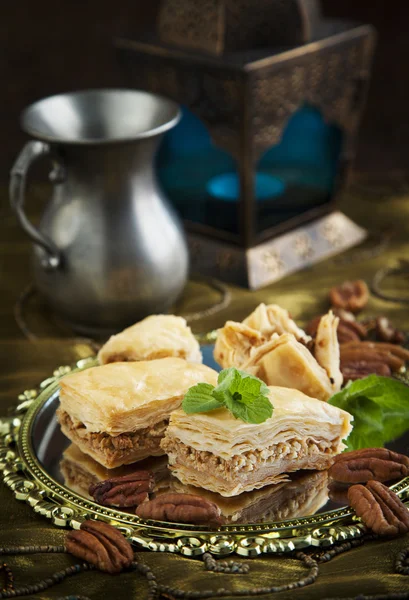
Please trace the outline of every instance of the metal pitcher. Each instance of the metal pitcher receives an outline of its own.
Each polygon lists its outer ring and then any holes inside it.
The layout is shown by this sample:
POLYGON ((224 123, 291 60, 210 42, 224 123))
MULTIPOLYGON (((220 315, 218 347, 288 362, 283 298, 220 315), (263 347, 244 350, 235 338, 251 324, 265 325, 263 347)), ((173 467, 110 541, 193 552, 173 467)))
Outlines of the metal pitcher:
POLYGON ((154 170, 155 152, 163 134, 178 123, 180 116, 179 107, 170 100, 144 92, 125 90, 92 90, 49 97, 29 106, 22 114, 21 122, 23 130, 37 140, 27 142, 11 171, 10 194, 11 204, 21 225, 34 243, 33 263, 36 286, 57 314, 77 331, 91 335, 106 335, 151 314, 166 311, 182 290, 186 281, 188 268, 188 252, 181 224, 158 186, 154 170), (53 196, 37 229, 30 223, 24 211, 26 179, 29 167, 34 161, 48 156, 54 164, 50 177, 54 184, 53 196))

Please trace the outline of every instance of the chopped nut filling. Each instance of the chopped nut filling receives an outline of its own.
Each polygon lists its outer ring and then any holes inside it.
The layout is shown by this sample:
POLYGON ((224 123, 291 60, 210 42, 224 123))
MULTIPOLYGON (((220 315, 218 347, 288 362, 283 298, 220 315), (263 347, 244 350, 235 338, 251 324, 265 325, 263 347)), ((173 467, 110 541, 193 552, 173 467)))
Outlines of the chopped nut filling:
POLYGON ((112 436, 105 432, 89 432, 83 423, 79 422, 75 423, 67 412, 60 410, 58 412, 58 418, 61 425, 66 432, 68 437, 75 443, 88 446, 90 450, 103 456, 109 462, 115 462, 132 454, 139 450, 146 451, 147 456, 155 453, 155 455, 163 454, 160 450, 160 443, 164 436, 168 424, 168 420, 163 420, 147 428, 141 429, 135 432, 124 433, 117 436, 112 436))
POLYGON ((317 442, 312 439, 300 441, 293 439, 273 445, 267 448, 254 450, 237 455, 228 460, 219 457, 207 451, 199 451, 182 443, 180 440, 165 438, 162 447, 168 454, 175 454, 179 462, 200 472, 207 472, 211 470, 224 478, 233 479, 238 472, 250 472, 257 468, 270 466, 277 460, 301 459, 319 454, 328 456, 335 455, 338 442, 321 441, 317 442))

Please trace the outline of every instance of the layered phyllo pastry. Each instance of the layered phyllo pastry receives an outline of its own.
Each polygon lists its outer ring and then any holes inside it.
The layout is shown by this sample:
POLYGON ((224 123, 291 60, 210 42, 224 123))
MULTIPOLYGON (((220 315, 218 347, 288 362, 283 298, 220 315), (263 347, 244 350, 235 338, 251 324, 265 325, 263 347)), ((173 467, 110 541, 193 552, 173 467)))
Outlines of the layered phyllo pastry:
POLYGON ((225 407, 204 413, 188 414, 182 409, 172 413, 166 433, 161 445, 167 454, 171 471, 184 484, 204 488, 225 496, 233 496, 272 484, 277 484, 288 480, 288 474, 302 469, 313 470, 325 470, 331 465, 333 458, 345 448, 343 441, 351 431, 351 415, 343 410, 305 395, 297 390, 270 386, 268 397, 274 408, 272 417, 259 424, 247 423, 237 419, 225 407))
POLYGON ((223 368, 234 366, 238 368, 249 359, 256 348, 285 333, 290 333, 298 340, 310 340, 309 336, 301 329, 297 325, 286 310, 277 305, 266 305, 262 303, 246 318, 242 322, 228 321, 218 332, 214 353, 214 357, 217 363, 223 368))
POLYGON ((184 359, 190 362, 201 363, 202 359, 199 344, 182 317, 170 315, 153 315, 113 336, 103 345, 98 354, 98 360, 101 365, 113 362, 138 361, 157 359, 171 356, 184 359))
MULTIPOLYGON (((256 324, 262 329, 249 328, 248 322, 255 325, 252 315, 242 323, 228 322, 218 333, 214 354, 215 359, 223 368, 236 367, 261 379, 268 385, 293 388, 320 400, 328 400, 332 395, 340 390, 343 380, 340 368, 340 351, 337 336, 337 330, 339 319, 330 312, 321 318, 314 341, 302 335, 302 330, 297 331, 296 324, 287 316, 287 319, 274 307, 274 314, 279 314, 283 317, 269 328, 259 319, 256 324), (284 333, 284 323, 288 329, 284 333)), ((273 307, 263 307, 262 314, 267 313, 273 307)))
POLYGON ((185 393, 192 386, 200 382, 204 382, 214 385, 217 379, 217 373, 204 365, 189 363, 182 359, 170 357, 156 360, 125 363, 114 363, 95 367, 65 376, 61 381, 60 405, 56 413, 63 433, 84 452, 109 469, 141 460, 149 456, 158 456, 165 453, 160 444, 166 430, 171 412, 180 407, 185 393))

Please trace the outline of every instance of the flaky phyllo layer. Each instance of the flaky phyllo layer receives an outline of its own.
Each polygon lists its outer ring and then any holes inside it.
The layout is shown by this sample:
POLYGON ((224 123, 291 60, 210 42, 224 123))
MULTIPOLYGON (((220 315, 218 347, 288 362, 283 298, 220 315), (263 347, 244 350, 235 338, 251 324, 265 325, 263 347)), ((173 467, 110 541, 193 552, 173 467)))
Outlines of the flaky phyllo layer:
POLYGON ((60 381, 60 407, 57 414, 63 433, 83 451, 108 468, 113 468, 149 457, 163 454, 160 444, 171 412, 180 407, 185 394, 190 387, 200 382, 204 382, 214 385, 217 380, 217 373, 204 365, 189 363, 181 359, 170 357, 156 360, 124 363, 114 363, 91 368, 68 375, 60 381))
POLYGON ((181 358, 193 363, 202 363, 202 357, 199 344, 184 319, 173 315, 152 315, 113 336, 103 345, 98 354, 98 360, 100 364, 105 364, 115 362, 143 361, 171 357, 181 358))
POLYGON ((321 400, 327 400, 340 389, 343 380, 340 368, 340 354, 337 333, 339 319, 330 312, 321 318, 317 331, 312 352, 311 340, 295 323, 289 316, 288 312, 276 305, 261 305, 241 323, 229 321, 218 332, 214 354, 215 360, 224 368, 235 367, 252 374, 263 380, 268 385, 280 386, 297 389, 308 395, 321 400))
POLYGON ((262 424, 249 424, 236 419, 225 409, 199 414, 187 415, 182 409, 172 413, 168 429, 161 445, 168 455, 170 467, 173 473, 182 483, 205 488, 225 496, 233 496, 243 492, 261 488, 269 484, 285 481, 288 473, 303 469, 325 470, 329 467, 334 456, 340 453, 345 447, 342 440, 347 437, 351 429, 351 416, 344 411, 311 398, 296 390, 270 386, 270 399, 274 407, 273 416, 262 424))

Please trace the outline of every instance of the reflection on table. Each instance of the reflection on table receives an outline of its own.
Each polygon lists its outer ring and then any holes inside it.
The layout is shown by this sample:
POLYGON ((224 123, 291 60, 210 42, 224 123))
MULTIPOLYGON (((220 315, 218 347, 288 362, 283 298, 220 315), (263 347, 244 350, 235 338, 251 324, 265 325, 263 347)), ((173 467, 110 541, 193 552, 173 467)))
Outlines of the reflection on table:
POLYGON ((184 485, 171 474, 167 467, 167 457, 153 457, 137 463, 109 470, 103 467, 89 456, 82 452, 72 443, 65 451, 60 462, 61 479, 64 485, 74 492, 88 499, 92 499, 89 493, 89 485, 114 477, 126 475, 136 470, 151 470, 155 478, 154 496, 166 493, 186 493, 200 495, 218 505, 226 524, 237 523, 271 522, 311 515, 320 510, 328 502, 327 471, 300 471, 289 476, 289 481, 276 485, 267 486, 261 489, 243 493, 235 497, 227 498, 203 489, 184 485))

